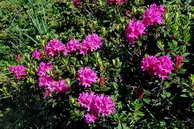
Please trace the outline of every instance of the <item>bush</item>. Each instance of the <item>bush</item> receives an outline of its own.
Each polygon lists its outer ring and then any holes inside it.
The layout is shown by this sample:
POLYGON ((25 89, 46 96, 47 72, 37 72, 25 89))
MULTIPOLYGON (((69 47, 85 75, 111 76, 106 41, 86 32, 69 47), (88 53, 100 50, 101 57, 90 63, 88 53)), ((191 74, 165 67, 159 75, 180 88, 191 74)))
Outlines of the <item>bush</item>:
MULTIPOLYGON (((74 6, 71 1, 55 0, 2 0, 0 3, 0 65, 0 128, 7 129, 13 128, 70 129, 82 128, 111 129, 146 128, 194 128, 194 103, 193 99, 194 85, 194 74, 192 62, 194 58, 192 40, 193 42, 193 29, 194 9, 190 1, 172 0, 167 1, 163 0, 157 1, 156 4, 165 6, 165 13, 161 15, 164 23, 157 22, 152 25, 145 26, 142 33, 136 34, 134 42, 130 43, 126 38, 126 33, 132 34, 131 30, 126 28, 127 24, 134 20, 142 21, 144 12, 148 7, 156 1, 131 0, 118 4, 111 4, 103 0, 95 1, 84 0, 74 6), (82 100, 83 103, 89 101, 93 104, 84 106, 79 102, 80 93, 90 93, 95 92, 95 96, 90 95, 82 100), (37 75, 41 62, 52 62, 52 68, 48 69, 45 65, 41 74, 37 75), (67 42, 76 38, 79 42, 75 50, 66 46, 67 42), (145 69, 142 68, 143 59, 150 56, 156 57, 156 63, 152 61, 145 65, 145 69), (95 122, 87 123, 84 117, 87 112, 95 116, 95 122), (40 77, 50 76, 47 83, 40 86, 40 77), (169 68, 170 62, 159 58, 169 56, 173 64, 173 68, 169 68), (82 71, 78 77, 78 71, 83 67, 87 67, 86 74, 82 71), (16 66, 19 65, 25 66, 25 70, 21 67, 10 70, 10 66, 16 66), (32 56, 32 52, 37 50, 39 51, 32 56), (54 43, 49 46, 48 43, 54 40, 54 43), (15 70, 19 78, 14 77, 15 70), (164 78, 159 75, 167 75, 164 78), (81 50, 87 53, 80 53, 81 50), (52 86, 49 89, 46 85, 52 86), (68 52, 64 53, 68 47, 68 52)), ((139 25, 132 29, 138 29, 139 25)))

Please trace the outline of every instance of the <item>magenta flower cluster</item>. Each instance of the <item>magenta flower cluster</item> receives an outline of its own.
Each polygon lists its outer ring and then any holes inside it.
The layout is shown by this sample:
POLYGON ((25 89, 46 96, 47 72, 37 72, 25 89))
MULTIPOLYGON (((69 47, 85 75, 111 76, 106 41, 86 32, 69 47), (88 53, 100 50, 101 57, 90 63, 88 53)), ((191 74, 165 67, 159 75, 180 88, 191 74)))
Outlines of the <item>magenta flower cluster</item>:
POLYGON ((147 10, 146 9, 143 15, 143 20, 131 20, 128 24, 125 30, 125 34, 126 38, 127 41, 132 44, 135 43, 136 40, 142 35, 143 35, 146 28, 147 27, 150 25, 157 24, 161 24, 163 23, 163 19, 162 15, 164 14, 164 7, 163 5, 159 6, 155 5, 157 4, 152 4, 152 6, 151 4, 147 10))
POLYGON ((47 44, 45 48, 46 53, 49 55, 54 56, 60 53, 63 53, 65 49, 65 44, 64 44, 59 40, 50 40, 47 44))
MULTIPOLYGON (((61 53, 66 56, 67 55, 78 50, 80 51, 80 54, 84 55, 92 51, 94 51, 98 49, 102 44, 101 38, 97 35, 97 34, 94 33, 87 35, 81 44, 78 40, 73 39, 73 40, 68 41, 65 45, 59 40, 50 40, 47 44, 44 49, 46 54, 51 56, 55 56, 61 53)), ((41 62, 39 65, 37 72, 39 82, 38 83, 40 88, 43 88, 45 91, 44 95, 45 97, 49 96, 52 92, 61 93, 69 90, 69 86, 66 84, 64 80, 60 80, 56 81, 47 73, 52 71, 53 69, 52 63, 50 61, 49 63, 41 62)), ((79 70, 78 79, 80 82, 80 84, 86 87, 90 87, 92 83, 96 82, 97 81, 97 77, 96 72, 88 68, 84 68, 79 70)), ((10 72, 15 74, 16 78, 18 79, 22 79, 25 74, 26 74, 25 67, 21 65, 17 65, 19 66, 10 66, 9 69, 10 72)), ((42 53, 38 50, 34 50, 32 53, 32 58, 39 60, 41 59, 42 55, 42 53)))
POLYGON ((80 42, 77 40, 71 40, 69 41, 65 44, 64 44, 59 40, 50 40, 47 45, 46 44, 45 50, 48 55, 55 56, 60 53, 63 53, 65 56, 72 52, 76 52, 74 51, 79 50, 80 52, 80 54, 85 55, 92 51, 94 51, 101 47, 102 43, 101 39, 96 33, 92 33, 92 34, 87 35, 85 39, 84 39, 82 43, 78 43, 80 42))
POLYGON ((174 64, 169 56, 162 56, 158 57, 154 56, 146 56, 148 57, 144 57, 141 63, 141 68, 143 71, 147 71, 150 75, 154 75, 157 76, 162 79, 166 79, 173 69, 173 64, 174 64))
POLYGON ((80 49, 80 54, 84 55, 91 51, 94 51, 101 47, 102 43, 101 39, 97 34, 93 33, 94 34, 90 34, 87 36, 85 38, 80 46, 79 51, 80 49))
POLYGON ((32 56, 33 58, 38 60, 42 57, 42 53, 40 51, 36 50, 32 52, 32 56))
POLYGON ((85 122, 88 123, 92 123, 96 122, 97 118, 97 116, 93 114, 89 113, 87 113, 83 116, 85 117, 85 122))
POLYGON ((65 44, 65 48, 64 55, 68 55, 70 53, 74 52, 80 48, 80 42, 79 41, 74 39, 75 40, 71 40, 69 41, 65 44))
POLYGON ((134 43, 138 38, 139 36, 143 34, 146 27, 145 26, 142 21, 136 20, 131 20, 128 24, 125 30, 126 34, 126 37, 127 41, 131 42, 129 43, 134 43))
POLYGON ((37 74, 38 76, 42 76, 46 75, 46 72, 52 71, 53 67, 51 62, 47 63, 43 62, 42 61, 39 65, 37 74))
POLYGON ((143 18, 143 22, 145 25, 146 26, 157 24, 163 24, 163 19, 162 15, 163 15, 165 10, 165 6, 163 5, 157 6, 156 4, 152 4, 148 9, 144 11, 143 18))
POLYGON ((87 87, 91 87, 91 84, 96 82, 98 77, 97 76, 96 72, 90 68, 88 67, 82 67, 78 70, 77 75, 77 80, 78 80, 80 85, 87 87))
POLYGON ((64 80, 57 80, 59 81, 54 80, 51 76, 46 73, 50 71, 54 68, 53 67, 51 63, 49 63, 41 62, 38 69, 37 74, 39 77, 39 87, 44 89, 45 93, 44 91, 44 97, 46 97, 50 96, 50 95, 52 92, 61 93, 65 92, 69 90, 69 86, 66 84, 64 80))
POLYGON ((110 97, 103 94, 97 95, 93 92, 82 92, 84 93, 80 93, 78 100, 78 101, 81 106, 82 107, 87 109, 88 113, 86 114, 85 115, 85 121, 88 123, 92 123, 96 121, 97 120, 97 116, 100 115, 105 116, 109 116, 115 109, 115 105, 111 98, 110 97))
POLYGON ((9 69, 9 72, 13 73, 16 77, 18 79, 23 79, 27 72, 26 73, 26 68, 22 65, 18 65, 16 66, 9 66, 8 71, 9 69))

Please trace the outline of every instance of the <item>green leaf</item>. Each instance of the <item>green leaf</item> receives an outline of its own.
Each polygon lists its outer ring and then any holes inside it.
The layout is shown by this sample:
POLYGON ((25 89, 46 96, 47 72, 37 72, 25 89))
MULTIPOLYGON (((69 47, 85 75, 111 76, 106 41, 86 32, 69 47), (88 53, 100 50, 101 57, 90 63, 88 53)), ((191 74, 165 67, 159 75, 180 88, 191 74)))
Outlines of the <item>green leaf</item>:
POLYGON ((119 126, 113 129, 130 129, 130 128, 126 126, 128 125, 124 123, 120 123, 117 125, 119 126))
POLYGON ((143 101, 148 104, 152 101, 148 98, 143 98, 143 101))

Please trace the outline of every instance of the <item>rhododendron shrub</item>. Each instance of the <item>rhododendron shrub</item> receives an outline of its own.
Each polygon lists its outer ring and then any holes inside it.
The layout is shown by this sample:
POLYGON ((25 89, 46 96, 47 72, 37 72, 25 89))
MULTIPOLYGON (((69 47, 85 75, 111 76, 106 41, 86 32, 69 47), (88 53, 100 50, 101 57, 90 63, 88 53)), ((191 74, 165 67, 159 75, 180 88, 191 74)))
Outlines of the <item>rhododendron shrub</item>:
POLYGON ((193 41, 194 37, 193 30, 193 17, 194 11, 188 0, 88 0, 1 0, 0 5, 0 98, 0 124, 0 129, 147 129, 151 128, 156 129, 194 129, 193 117, 194 101, 193 91, 194 87, 194 50, 193 41))

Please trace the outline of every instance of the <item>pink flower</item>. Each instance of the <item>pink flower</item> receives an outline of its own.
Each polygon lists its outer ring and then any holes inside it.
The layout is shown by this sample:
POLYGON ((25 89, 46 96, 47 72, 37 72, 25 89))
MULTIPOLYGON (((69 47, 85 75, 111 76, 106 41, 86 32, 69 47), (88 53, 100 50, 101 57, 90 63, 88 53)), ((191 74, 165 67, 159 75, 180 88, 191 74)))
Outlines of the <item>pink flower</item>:
POLYGON ((85 55, 89 52, 89 48, 88 48, 87 44, 81 44, 79 49, 80 53, 80 54, 85 55))
POLYGON ((141 67, 143 71, 147 71, 150 75, 157 75, 159 78, 164 79, 168 78, 168 74, 170 74, 173 69, 173 62, 172 62, 170 57, 168 56, 162 56, 158 57, 152 56, 147 56, 149 57, 144 57, 141 63, 141 67))
POLYGON ((97 76, 96 72, 91 69, 92 68, 87 67, 83 67, 79 69, 77 75, 77 80, 78 80, 80 85, 87 87, 90 87, 92 83, 95 83, 96 82, 98 77, 97 76))
POLYGON ((116 4, 120 5, 124 3, 126 0, 107 0, 107 3, 110 4, 116 4))
POLYGON ((53 81, 49 82, 49 84, 46 88, 45 86, 45 90, 48 92, 49 90, 49 93, 54 93, 52 92, 59 93, 63 93, 69 90, 70 88, 65 82, 64 80, 60 80, 56 81, 57 80, 51 80, 53 81))
POLYGON ((42 76, 46 75, 46 72, 50 71, 54 68, 53 67, 51 62, 48 63, 42 62, 39 64, 38 70, 38 74, 37 72, 38 76, 42 76))
POLYGON ((89 92, 82 92, 84 93, 80 93, 78 100, 78 101, 82 107, 87 108, 88 111, 90 111, 94 101, 93 101, 96 97, 96 96, 94 92, 87 93, 89 92))
POLYGON ((150 75, 157 75, 157 73, 156 66, 159 62, 157 58, 158 57, 152 56, 146 56, 148 57, 144 57, 141 63, 141 68, 143 71, 147 71, 150 75))
POLYGON ((164 79, 168 78, 168 74, 170 74, 173 69, 173 64, 175 63, 172 62, 170 57, 168 56, 160 56, 162 57, 158 57, 159 62, 157 66, 157 72, 159 77, 163 79, 164 79))
POLYGON ((61 51, 63 53, 65 50, 65 45, 59 40, 50 40, 47 45, 46 44, 45 50, 48 55, 54 56, 60 53, 61 51))
POLYGON ((51 94, 51 92, 47 89, 45 89, 44 92, 44 98, 46 98, 50 96, 51 94))
POLYGON ((98 114, 102 114, 103 116, 107 116, 111 114, 114 110, 115 109, 115 105, 112 100, 109 96, 106 96, 103 94, 96 96, 95 101, 95 109, 96 107, 95 112, 96 112, 97 110, 98 114))
POLYGON ((156 4, 152 4, 152 6, 151 4, 147 10, 146 9, 143 15, 143 22, 145 25, 146 26, 152 25, 155 24, 163 24, 163 19, 162 15, 164 14, 165 8, 163 5, 157 6, 156 4))
POLYGON ((64 80, 60 80, 58 81, 52 81, 50 87, 57 93, 62 93, 68 91, 70 87, 66 84, 64 80))
POLYGON ((176 63, 175 67, 176 69, 180 69, 182 63, 184 59, 184 56, 176 56, 176 63))
POLYGON ((101 39, 97 34, 93 33, 94 34, 90 34, 87 36, 86 37, 80 46, 79 51, 80 49, 80 54, 83 54, 84 55, 91 51, 94 51, 101 47, 102 43, 101 39))
POLYGON ((40 88, 44 88, 50 86, 50 85, 53 81, 52 77, 48 75, 43 75, 39 77, 39 86, 40 88))
POLYGON ((40 59, 42 55, 40 51, 36 50, 32 52, 32 57, 35 59, 39 60, 40 59))
POLYGON ((44 98, 45 98, 51 95, 51 93, 55 92, 56 93, 63 93, 69 90, 70 88, 65 82, 64 80, 57 80, 59 81, 54 80, 51 76, 47 75, 47 73, 45 72, 51 71, 53 68, 52 64, 50 63, 41 62, 39 66, 37 75, 39 76, 39 86, 40 88, 44 88, 45 92, 44 93, 44 98))
POLYGON ((73 52, 74 52, 80 48, 80 44, 78 40, 71 40, 69 41, 65 44, 67 52, 67 54, 73 52))
POLYGON ((81 3, 81 0, 72 0, 72 2, 75 8, 76 7, 81 3))
POLYGON ((39 86, 40 88, 44 88, 45 90, 45 95, 43 96, 47 97, 50 93, 56 92, 54 93, 63 93, 69 90, 71 88, 64 82, 66 81, 62 80, 56 81, 52 79, 53 78, 47 75, 43 75, 45 76, 40 76, 39 79, 39 86))
POLYGON ((93 92, 82 92, 84 93, 80 93, 78 100, 79 104, 80 102, 81 107, 86 108, 89 113, 88 112, 85 116, 85 121, 88 123, 92 123, 96 121, 98 115, 108 116, 109 115, 115 110, 115 105, 111 98, 109 96, 105 96, 104 94, 97 95, 93 92))
POLYGON ((145 26, 142 21, 132 20, 128 23, 128 24, 125 30, 125 33, 127 41, 132 44, 139 38, 139 36, 143 34, 146 27, 145 26))
POLYGON ((97 120, 97 116, 93 114, 88 113, 84 115, 85 119, 85 122, 88 123, 93 123, 97 120))
POLYGON ((8 72, 14 73, 17 79, 23 79, 27 72, 26 73, 26 69, 25 66, 21 65, 16 65, 18 66, 9 66, 8 70, 10 71, 8 72))

